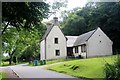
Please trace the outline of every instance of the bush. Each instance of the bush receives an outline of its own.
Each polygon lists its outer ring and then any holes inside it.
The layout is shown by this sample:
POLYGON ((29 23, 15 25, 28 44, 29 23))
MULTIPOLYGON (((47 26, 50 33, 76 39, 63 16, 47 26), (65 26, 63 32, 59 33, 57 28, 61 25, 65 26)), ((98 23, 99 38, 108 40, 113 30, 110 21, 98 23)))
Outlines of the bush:
POLYGON ((120 80, 120 56, 118 55, 116 60, 114 64, 112 64, 106 63, 105 67, 106 79, 107 80, 120 80))

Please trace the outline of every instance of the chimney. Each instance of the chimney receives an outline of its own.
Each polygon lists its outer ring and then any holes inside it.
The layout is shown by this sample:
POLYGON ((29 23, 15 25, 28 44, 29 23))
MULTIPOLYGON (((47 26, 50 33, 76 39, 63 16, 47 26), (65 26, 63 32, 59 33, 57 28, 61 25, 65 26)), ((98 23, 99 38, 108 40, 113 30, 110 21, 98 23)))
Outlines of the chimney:
POLYGON ((56 27, 57 26, 59 25, 58 18, 59 17, 54 17, 53 19, 53 23, 56 27))

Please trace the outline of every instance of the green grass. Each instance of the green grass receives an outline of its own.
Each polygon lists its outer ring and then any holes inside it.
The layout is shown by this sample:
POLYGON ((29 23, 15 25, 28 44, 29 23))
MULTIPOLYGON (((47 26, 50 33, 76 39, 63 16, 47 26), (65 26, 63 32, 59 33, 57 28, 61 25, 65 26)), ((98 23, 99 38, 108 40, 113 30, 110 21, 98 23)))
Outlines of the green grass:
MULTIPOLYGON (((2 61, 1 66, 9 66, 9 62, 7 61, 8 62, 3 62, 2 61)), ((12 64, 13 66, 13 63, 12 64)))
POLYGON ((2 73, 0 73, 0 80, 2 79, 2 73))
POLYGON ((6 78, 7 77, 6 73, 0 72, 0 80, 3 78, 6 78))
MULTIPOLYGON (((46 65, 56 63, 60 62, 64 62, 68 61, 79 60, 77 59, 72 58, 74 59, 67 58, 69 59, 60 59, 52 60, 48 60, 46 61, 46 65)), ((34 63, 30 63, 32 64, 28 64, 28 66, 34 66, 34 63)), ((40 62, 39 60, 38 66, 44 66, 40 64, 40 62)))
MULTIPOLYGON (((59 59, 57 60, 48 60, 46 61, 46 65, 55 63, 60 62, 66 61, 63 59, 59 59)), ((30 63, 32 64, 27 64, 30 66, 34 66, 34 62, 30 63)), ((40 60, 38 63, 38 66, 44 66, 40 64, 40 60)))
POLYGON ((64 62, 68 61, 79 60, 77 59, 72 58, 74 59, 67 58, 69 59, 61 59, 51 60, 47 60, 46 64, 51 64, 59 62, 64 62))
MULTIPOLYGON (((12 62, 12 64, 10 65, 8 61, 4 62, 1 62, 1 65, 0 66, 8 66, 14 65, 16 64, 12 62)), ((16 63, 19 64, 28 63, 26 62, 18 62, 20 63, 16 63)))
POLYGON ((103 78, 105 77, 104 68, 106 62, 111 63, 109 64, 113 64, 115 61, 116 56, 108 56, 106 57, 91 58, 87 59, 81 59, 72 61, 68 61, 63 64, 59 64, 49 67, 48 69, 62 73, 63 73, 77 77, 90 78, 103 78))

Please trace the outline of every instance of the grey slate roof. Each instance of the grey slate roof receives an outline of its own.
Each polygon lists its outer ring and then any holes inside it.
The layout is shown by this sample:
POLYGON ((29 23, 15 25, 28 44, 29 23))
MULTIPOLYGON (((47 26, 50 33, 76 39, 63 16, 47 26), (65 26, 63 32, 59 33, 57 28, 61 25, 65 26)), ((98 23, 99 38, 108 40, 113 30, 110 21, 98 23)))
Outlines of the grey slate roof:
POLYGON ((52 24, 52 25, 48 27, 45 33, 42 38, 43 41, 48 35, 52 28, 53 28, 54 24, 52 24))
POLYGON ((79 36, 65 36, 67 39, 67 47, 73 47, 74 42, 75 42, 78 37, 79 36))
POLYGON ((88 42, 88 40, 96 30, 97 29, 90 31, 79 36, 76 40, 74 44, 74 46, 76 46, 81 45, 86 43, 87 40, 88 42))

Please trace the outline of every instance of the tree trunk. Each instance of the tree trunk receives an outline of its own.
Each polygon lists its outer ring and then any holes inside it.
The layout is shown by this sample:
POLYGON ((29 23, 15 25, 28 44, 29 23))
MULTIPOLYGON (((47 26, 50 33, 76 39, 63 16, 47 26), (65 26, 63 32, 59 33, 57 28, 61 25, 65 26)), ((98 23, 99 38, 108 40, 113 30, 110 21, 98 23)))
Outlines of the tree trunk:
POLYGON ((8 22, 6 26, 4 28, 2 32, 2 35, 4 33, 8 26, 10 22, 8 22))
POLYGON ((10 60, 9 58, 9 63, 11 66, 12 62, 12 59, 14 52, 15 54, 16 48, 12 51, 11 55, 9 52, 10 60))
POLYGON ((10 56, 9 63, 10 66, 12 63, 12 56, 10 56))

